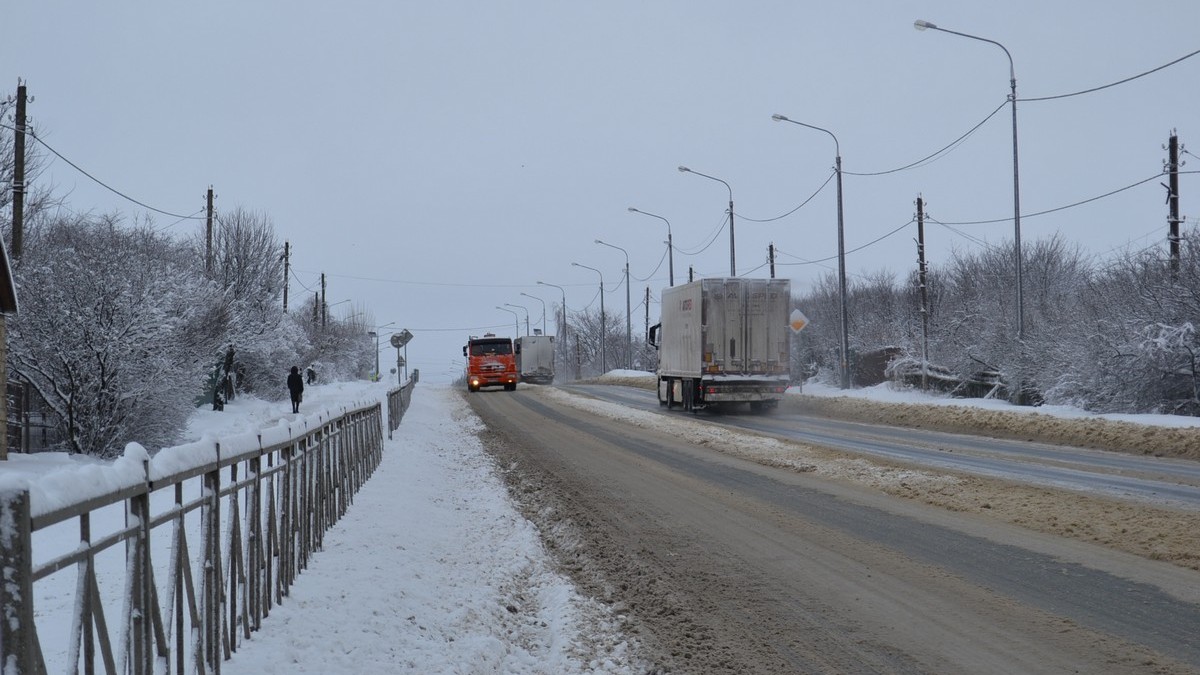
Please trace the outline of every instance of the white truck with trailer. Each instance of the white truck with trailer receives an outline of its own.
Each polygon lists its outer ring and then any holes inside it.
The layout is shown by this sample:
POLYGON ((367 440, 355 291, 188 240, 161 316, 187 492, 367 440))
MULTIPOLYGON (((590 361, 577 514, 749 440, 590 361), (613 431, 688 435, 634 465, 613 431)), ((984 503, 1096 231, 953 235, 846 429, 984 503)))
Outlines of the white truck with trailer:
POLYGON ((662 322, 651 328, 649 340, 660 351, 657 378, 658 402, 668 408, 680 405, 686 411, 695 411, 709 406, 747 403, 754 412, 776 408, 790 382, 791 297, 789 279, 709 278, 665 289, 662 294, 662 322))
POLYGON ((535 335, 518 337, 515 341, 515 349, 517 368, 522 382, 537 384, 552 384, 555 373, 555 340, 554 336, 535 335))

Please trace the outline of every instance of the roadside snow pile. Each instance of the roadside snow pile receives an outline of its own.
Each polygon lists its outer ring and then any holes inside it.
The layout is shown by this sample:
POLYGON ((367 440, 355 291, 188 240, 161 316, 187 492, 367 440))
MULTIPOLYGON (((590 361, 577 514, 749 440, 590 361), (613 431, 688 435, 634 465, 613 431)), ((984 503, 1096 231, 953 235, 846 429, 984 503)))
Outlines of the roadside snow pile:
POLYGON ((273 609, 263 629, 241 645, 235 658, 221 665, 225 673, 371 673, 394 672, 439 673, 641 673, 635 646, 622 632, 622 618, 600 603, 581 595, 569 579, 555 569, 535 527, 514 506, 492 460, 476 435, 484 426, 455 391, 446 386, 422 384, 393 440, 386 443, 385 458, 337 526, 325 533, 324 549, 315 555, 284 603, 273 609))
POLYGON ((560 403, 591 412, 634 426, 664 433, 719 452, 765 465, 832 478, 850 480, 880 488, 920 485, 928 489, 956 484, 961 480, 957 477, 912 469, 889 466, 877 461, 855 458, 796 442, 787 442, 768 437, 755 435, 744 430, 732 430, 713 424, 704 423, 691 416, 675 419, 609 402, 583 397, 556 389, 537 389, 538 393, 560 403))

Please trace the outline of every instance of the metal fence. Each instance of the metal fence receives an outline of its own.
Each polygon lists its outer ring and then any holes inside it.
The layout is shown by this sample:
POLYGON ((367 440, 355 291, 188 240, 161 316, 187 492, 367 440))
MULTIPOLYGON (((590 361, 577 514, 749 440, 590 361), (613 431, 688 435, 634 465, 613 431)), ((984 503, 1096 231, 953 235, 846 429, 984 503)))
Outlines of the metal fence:
MULTIPOLYGON (((317 427, 293 433, 275 429, 227 443, 199 443, 144 459, 134 479, 66 504, 39 504, 27 488, 0 489, 0 668, 7 675, 41 674, 51 670, 73 673, 219 673, 222 666, 280 602, 322 543, 324 533, 346 512, 356 493, 382 459, 382 406, 377 402, 319 420, 317 427), (77 528, 79 545, 63 551, 38 552, 38 542, 51 528, 77 528), (75 589, 71 600, 38 595, 39 585, 75 589), (74 585, 43 581, 72 567, 78 572, 74 585), (42 606, 56 602, 62 611, 43 613, 42 606), (69 632, 61 625, 70 613, 69 632)), ((389 427, 395 428, 411 394, 415 378, 398 390, 399 415, 389 394, 389 427)))
POLYGON ((414 369, 407 383, 402 386, 388 391, 388 438, 392 440, 392 432, 397 429, 410 403, 412 390, 419 379, 419 369, 414 369))

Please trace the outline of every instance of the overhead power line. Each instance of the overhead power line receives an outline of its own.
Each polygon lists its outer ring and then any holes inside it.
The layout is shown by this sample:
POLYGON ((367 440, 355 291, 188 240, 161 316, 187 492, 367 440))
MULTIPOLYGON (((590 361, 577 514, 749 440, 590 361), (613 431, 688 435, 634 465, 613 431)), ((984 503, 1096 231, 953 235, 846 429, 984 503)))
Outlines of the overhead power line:
MULTIPOLYGON (((32 129, 27 128, 26 133, 36 141, 60 159, 97 184, 124 199, 148 210, 181 220, 202 219, 194 214, 190 215, 184 215, 167 211, 151 206, 132 197, 103 182, 81 167, 76 164, 56 150, 42 139, 32 129)), ((16 128, 0 123, 0 127, 16 132, 16 128)))
MULTIPOLYGON (((1160 178, 1164 174, 1160 173, 1131 184, 1100 195, 1062 206, 1033 213, 1021 214, 1021 218, 1032 218, 1076 207, 1108 197, 1160 178)), ((938 223, 944 225, 972 225, 993 224, 1011 221, 1012 217, 971 221, 946 221, 938 223)))
POLYGON ((955 148, 973 134, 1008 104, 1007 99, 988 115, 969 130, 944 147, 925 157, 909 164, 892 169, 874 172, 855 172, 843 171, 843 175, 860 176, 879 176, 898 172, 917 167, 931 162, 955 148))
POLYGON ((1165 64, 1139 74, 1114 82, 1100 86, 1065 94, 1040 97, 1024 98, 1018 98, 1018 102, 1031 102, 1053 100, 1071 97, 1091 93, 1113 87, 1135 80, 1172 66, 1196 55, 1200 54, 1200 50, 1196 50, 1186 55, 1165 64))
POLYGON ((769 222, 779 220, 794 213, 806 205, 822 191, 836 175, 836 171, 833 171, 816 191, 796 207, 781 215, 772 218, 762 219, 757 219, 748 217, 740 213, 735 214, 740 218, 753 222, 769 222))

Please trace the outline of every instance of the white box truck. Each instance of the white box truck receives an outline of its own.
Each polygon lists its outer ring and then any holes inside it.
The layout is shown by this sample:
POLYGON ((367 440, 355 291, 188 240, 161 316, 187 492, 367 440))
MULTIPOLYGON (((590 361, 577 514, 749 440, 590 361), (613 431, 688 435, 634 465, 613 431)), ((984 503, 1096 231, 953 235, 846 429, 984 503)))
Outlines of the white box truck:
POLYGON ((515 347, 517 367, 522 382, 537 384, 552 384, 554 377, 555 345, 553 336, 536 335, 518 337, 515 341, 515 347))
POLYGON ((777 406, 790 382, 790 280, 777 279, 709 278, 662 290, 662 322, 650 329, 650 342, 660 351, 657 378, 658 402, 668 408, 679 404, 684 410, 695 411, 709 406, 748 403, 752 410, 765 411, 777 406))

